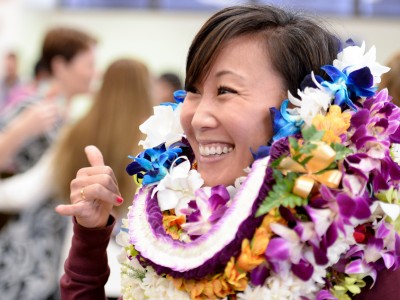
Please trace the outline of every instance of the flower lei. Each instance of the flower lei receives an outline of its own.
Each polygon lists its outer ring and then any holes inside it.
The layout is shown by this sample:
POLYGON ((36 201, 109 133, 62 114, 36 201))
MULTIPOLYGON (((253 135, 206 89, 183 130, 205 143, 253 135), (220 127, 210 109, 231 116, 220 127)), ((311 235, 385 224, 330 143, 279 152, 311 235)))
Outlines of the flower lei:
POLYGON ((365 278, 369 276, 374 281, 379 280, 378 271, 385 269, 396 270, 400 263, 400 238, 395 229, 400 211, 399 200, 400 168, 399 164, 400 109, 390 102, 387 90, 376 92, 376 85, 387 68, 375 62, 375 47, 366 52, 364 42, 361 47, 353 45, 344 48, 332 65, 322 66, 331 80, 324 80, 311 74, 308 87, 298 91, 299 99, 289 94, 279 110, 272 108, 274 135, 271 146, 260 147, 246 177, 238 178, 234 186, 205 187, 196 166, 191 148, 184 136, 178 117, 186 93, 180 90, 174 94, 176 102, 154 107, 154 114, 140 128, 148 137, 140 142, 145 148, 126 168, 142 185, 134 200, 117 240, 124 247, 121 254, 123 299, 313 299, 347 299, 359 293, 366 284, 365 278), (296 108, 287 108, 290 101, 296 108))

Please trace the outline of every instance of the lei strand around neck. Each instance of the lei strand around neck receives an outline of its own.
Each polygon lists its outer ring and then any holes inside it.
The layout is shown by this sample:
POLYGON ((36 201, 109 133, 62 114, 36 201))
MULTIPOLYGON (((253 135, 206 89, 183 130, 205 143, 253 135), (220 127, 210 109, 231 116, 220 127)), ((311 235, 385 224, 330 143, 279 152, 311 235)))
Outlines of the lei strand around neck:
POLYGON ((400 133, 400 109, 392 103, 387 90, 375 91, 381 75, 389 70, 375 61, 375 46, 365 53, 365 43, 360 46, 350 45, 340 52, 332 64, 321 67, 331 79, 326 80, 310 74, 312 85, 298 91, 299 99, 289 94, 279 110, 272 107, 274 135, 270 146, 262 146, 253 154, 255 161, 246 171, 248 176, 238 178, 233 186, 206 187, 203 180, 197 171, 193 153, 180 125, 179 115, 186 92, 180 91, 174 93, 176 102, 154 107, 154 114, 139 128, 148 137, 139 143, 145 148, 127 167, 127 172, 135 177, 141 184, 117 240, 124 248, 120 256, 123 299, 347 299, 359 293, 366 284, 365 277, 371 277, 373 282, 379 280, 378 271, 385 269, 396 270, 400 263, 400 238, 396 231, 398 226, 400 169, 397 156, 400 133), (295 108, 288 109, 289 101, 295 108))

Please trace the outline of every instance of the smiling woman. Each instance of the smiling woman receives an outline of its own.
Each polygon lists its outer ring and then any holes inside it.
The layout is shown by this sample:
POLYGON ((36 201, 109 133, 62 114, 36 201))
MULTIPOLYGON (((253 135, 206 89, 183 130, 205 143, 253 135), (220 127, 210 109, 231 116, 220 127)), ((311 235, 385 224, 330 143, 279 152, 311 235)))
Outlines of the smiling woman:
POLYGON ((266 46, 255 36, 245 36, 235 38, 227 42, 219 52, 206 78, 199 78, 193 87, 187 87, 188 93, 183 105, 181 115, 181 121, 184 131, 195 154, 199 171, 208 186, 220 184, 228 185, 233 184, 237 177, 244 175, 243 171, 254 160, 249 149, 256 150, 272 137, 272 127, 259 125, 264 124, 271 124, 271 120, 268 107, 278 107, 285 97, 286 89, 282 79, 274 69, 266 50, 266 46), (248 134, 257 131, 256 135, 248 134), (245 55, 252 52, 251 56, 245 55))
MULTIPOLYGON (((400 110, 389 101, 387 91, 375 93, 375 86, 387 69, 375 62, 375 48, 365 54, 365 46, 348 45, 342 52, 338 38, 309 18, 270 6, 234 6, 222 10, 211 17, 200 30, 189 49, 186 72, 185 90, 175 93, 176 102, 154 107, 154 114, 139 128, 148 136, 141 143, 145 150, 135 157, 127 169, 142 185, 133 202, 118 239, 124 250, 120 257, 123 299, 347 299, 358 294, 364 299, 397 299, 397 293, 390 281, 400 280, 400 271, 395 271, 400 263, 399 238, 392 223, 400 213, 397 196, 400 168, 389 154, 391 145, 400 140, 400 110), (368 282, 367 277, 376 283, 372 290, 361 290, 368 282)), ((75 216, 75 235, 61 284, 63 296, 69 299, 104 298, 103 285, 108 276, 104 250, 114 220, 106 212, 121 201, 112 170, 102 166, 101 154, 91 146, 86 152, 93 167, 80 171, 71 184, 71 205, 58 207, 59 213, 75 216)))

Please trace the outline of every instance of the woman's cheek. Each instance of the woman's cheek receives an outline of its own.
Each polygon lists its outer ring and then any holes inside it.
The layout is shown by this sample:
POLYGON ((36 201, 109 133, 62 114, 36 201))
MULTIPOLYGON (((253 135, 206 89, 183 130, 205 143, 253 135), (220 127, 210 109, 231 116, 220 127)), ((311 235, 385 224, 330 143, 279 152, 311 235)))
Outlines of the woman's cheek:
POLYGON ((191 106, 188 102, 184 102, 182 108, 180 116, 180 121, 185 134, 188 134, 191 130, 191 121, 193 117, 193 113, 191 111, 191 106))

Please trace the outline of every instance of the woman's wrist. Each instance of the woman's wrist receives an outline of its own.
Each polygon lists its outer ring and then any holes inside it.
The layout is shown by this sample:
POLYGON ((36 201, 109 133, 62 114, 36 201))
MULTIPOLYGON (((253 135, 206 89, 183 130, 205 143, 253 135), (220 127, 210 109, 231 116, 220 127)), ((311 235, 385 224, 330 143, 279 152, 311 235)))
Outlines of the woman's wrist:
POLYGON ((99 223, 94 226, 89 225, 88 223, 83 220, 79 220, 79 218, 75 217, 74 218, 76 224, 83 228, 88 229, 94 229, 92 230, 100 229, 104 229, 114 224, 115 218, 110 214, 105 222, 103 222, 99 223))

